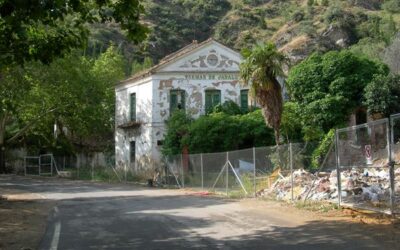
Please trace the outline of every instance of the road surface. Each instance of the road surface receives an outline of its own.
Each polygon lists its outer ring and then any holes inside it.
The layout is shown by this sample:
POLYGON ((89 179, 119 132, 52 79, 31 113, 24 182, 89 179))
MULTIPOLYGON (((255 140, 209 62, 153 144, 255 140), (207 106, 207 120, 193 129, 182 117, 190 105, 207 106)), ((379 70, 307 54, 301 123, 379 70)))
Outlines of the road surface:
POLYGON ((288 249, 298 250, 329 249, 400 249, 399 245, 388 241, 375 227, 373 230, 366 225, 352 223, 348 221, 324 219, 309 212, 286 207, 278 203, 248 200, 242 201, 235 201, 203 196, 189 191, 152 189, 120 184, 103 184, 64 180, 16 177, 0 177, 0 188, 16 189, 33 194, 37 198, 57 201, 56 205, 49 216, 47 228, 39 249, 163 249, 288 249))

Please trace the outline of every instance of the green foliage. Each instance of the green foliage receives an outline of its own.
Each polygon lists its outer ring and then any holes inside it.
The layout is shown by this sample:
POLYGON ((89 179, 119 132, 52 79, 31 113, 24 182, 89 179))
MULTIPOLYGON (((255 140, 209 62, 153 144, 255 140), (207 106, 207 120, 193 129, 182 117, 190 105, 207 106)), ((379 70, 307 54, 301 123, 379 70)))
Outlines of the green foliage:
POLYGON ((129 39, 136 42, 144 40, 147 30, 143 25, 139 23, 140 14, 143 12, 143 8, 138 0, 133 0, 113 1, 109 0, 101 1, 78 1, 74 0, 58 1, 32 1, 28 4, 23 1, 4 0, 0 2, 0 51, 2 51, 0 58, 0 66, 16 64, 20 65, 27 61, 38 60, 47 63, 74 48, 81 47, 86 43, 88 35, 87 23, 106 22, 114 21, 120 24, 121 28, 128 31, 127 35, 129 39))
POLYGON ((347 120, 349 114, 356 108, 362 105, 362 100, 364 88, 373 78, 375 74, 388 75, 388 68, 383 64, 357 56, 348 51, 343 51, 339 52, 333 51, 323 55, 319 54, 314 54, 293 68, 289 74, 287 84, 290 94, 291 100, 298 103, 305 136, 309 139, 317 139, 322 134, 327 132, 332 128, 340 125, 347 120))
POLYGON ((312 156, 311 168, 316 169, 320 167, 331 146, 334 141, 335 131, 335 129, 331 129, 323 138, 317 148, 313 151, 312 156))
POLYGON ((351 13, 345 11, 342 7, 336 6, 330 6, 326 11, 324 15, 324 19, 326 23, 347 30, 351 35, 354 31, 354 29, 356 25, 354 17, 351 13))
POLYGON ((229 115, 221 112, 217 113, 212 113, 206 116, 202 116, 198 119, 193 121, 183 112, 175 112, 167 122, 167 132, 163 146, 162 153, 165 155, 175 155, 181 153, 184 145, 187 145, 190 153, 197 153, 218 152, 261 146, 269 145, 273 144, 274 139, 272 130, 266 127, 260 110, 243 115, 229 115))
POLYGON ((56 59, 49 65, 38 63, 27 63, 23 69, 19 67, 11 68, 5 73, 1 87, 15 86, 6 90, 1 89, 0 94, 4 104, 2 112, 7 113, 6 132, 6 138, 9 143, 17 138, 16 135, 22 135, 21 131, 25 133, 26 141, 39 147, 62 147, 66 149, 70 147, 71 140, 78 138, 82 141, 88 138, 93 139, 111 135, 114 128, 114 122, 112 118, 114 113, 114 95, 113 84, 124 77, 124 63, 121 55, 116 52, 115 48, 111 47, 96 60, 92 60, 75 53, 68 55, 64 58, 56 59), (54 122, 61 128, 67 128, 69 132, 59 131, 58 140, 54 140, 53 129, 54 122), (23 128, 30 128, 28 131, 23 128))
POLYGON ((146 19, 151 21, 154 27, 147 40, 148 44, 145 49, 150 54, 153 59, 157 60, 187 45, 195 39, 201 41, 211 37, 212 28, 219 20, 231 7, 229 1, 225 0, 173 0, 171 1, 163 1, 162 4, 157 1, 149 1, 146 7, 146 19))
POLYGON ((230 100, 228 101, 227 101, 214 107, 213 112, 216 113, 221 112, 230 115, 237 115, 242 114, 242 110, 241 109, 237 103, 231 100, 230 100))
POLYGON ((298 104, 294 102, 287 102, 284 104, 284 108, 282 116, 281 129, 281 133, 284 138, 287 142, 285 143, 302 141, 303 138, 302 129, 301 119, 299 114, 300 112, 298 104))
POLYGON ((397 0, 385 0, 385 1, 382 6, 383 9, 391 13, 400 13, 400 2, 397 0))
POLYGON ((274 43, 269 42, 262 44, 258 44, 251 49, 243 49, 242 54, 245 59, 240 65, 240 77, 247 86, 251 81, 250 90, 263 110, 263 114, 265 118, 266 123, 274 129, 276 144, 279 145, 280 135, 279 137, 280 129, 281 117, 283 109, 283 103, 281 86, 277 79, 277 77, 284 75, 283 70, 283 66, 288 64, 288 59, 285 54, 279 51, 274 43))
POLYGON ((183 139, 188 133, 192 120, 184 111, 180 110, 176 110, 176 111, 172 113, 166 124, 167 130, 162 147, 162 154, 168 156, 176 155, 181 153, 184 145, 183 143, 183 139))
POLYGON ((364 91, 364 105, 368 108, 368 113, 373 114, 381 114, 387 117, 392 114, 400 112, 400 76, 396 75, 375 75, 371 82, 367 85, 364 91))
POLYGON ((144 63, 139 63, 138 61, 134 60, 132 64, 131 70, 131 74, 133 75, 141 71, 151 68, 153 66, 153 62, 151 58, 146 56, 143 62, 144 63))

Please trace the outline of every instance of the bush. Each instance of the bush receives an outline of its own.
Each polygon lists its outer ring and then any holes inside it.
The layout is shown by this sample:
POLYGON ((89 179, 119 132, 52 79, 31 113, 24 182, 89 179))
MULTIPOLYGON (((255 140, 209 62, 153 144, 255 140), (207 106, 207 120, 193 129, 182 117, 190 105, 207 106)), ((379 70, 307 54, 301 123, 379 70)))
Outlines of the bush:
POLYGON ((394 113, 400 112, 400 76, 392 75, 384 76, 386 75, 375 75, 373 79, 366 87, 364 91, 364 100, 363 104, 367 107, 369 114, 381 114, 386 117, 394 113))
POLYGON ((331 129, 324 137, 319 145, 314 151, 312 155, 312 160, 311 165, 313 169, 318 169, 322 163, 328 152, 330 147, 334 140, 335 133, 335 129, 331 129))
MULTIPOLYGON (((187 145, 190 153, 199 153, 220 152, 260 146, 274 145, 274 137, 272 129, 266 127, 265 122, 260 110, 255 111, 244 115, 228 115, 224 113, 212 113, 209 115, 200 117, 200 118, 190 123, 183 138, 182 137, 177 141, 178 137, 173 137, 175 140, 175 144, 168 144, 164 143, 164 147, 176 147, 173 145, 187 145)), ((168 127, 167 134, 175 134, 176 129, 172 127, 168 127)), ((172 152, 172 150, 163 150, 163 153, 167 153, 172 152)))
POLYGON ((214 107, 213 112, 216 113, 221 112, 230 115, 237 115, 242 114, 242 111, 238 104, 231 100, 227 101, 214 107))
POLYGON ((382 6, 383 9, 391 13, 400 13, 400 1, 398 0, 386 0, 382 6))

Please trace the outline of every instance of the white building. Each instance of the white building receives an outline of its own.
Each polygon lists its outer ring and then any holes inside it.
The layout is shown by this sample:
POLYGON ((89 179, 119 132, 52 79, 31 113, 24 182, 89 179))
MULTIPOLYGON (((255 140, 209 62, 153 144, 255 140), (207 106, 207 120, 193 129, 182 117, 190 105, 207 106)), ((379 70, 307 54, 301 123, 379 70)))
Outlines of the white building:
POLYGON ((218 104, 228 100, 232 100, 244 108, 248 106, 248 90, 239 84, 239 65, 242 59, 239 53, 223 45, 212 39, 209 39, 201 43, 194 42, 180 50, 162 59, 159 64, 146 71, 135 75, 119 83, 116 87, 116 126, 115 139, 116 165, 120 167, 128 167, 134 170, 151 167, 160 160, 161 155, 160 151, 165 131, 165 121, 170 117, 171 111, 179 108, 184 110, 195 118, 205 114, 207 110, 218 104))

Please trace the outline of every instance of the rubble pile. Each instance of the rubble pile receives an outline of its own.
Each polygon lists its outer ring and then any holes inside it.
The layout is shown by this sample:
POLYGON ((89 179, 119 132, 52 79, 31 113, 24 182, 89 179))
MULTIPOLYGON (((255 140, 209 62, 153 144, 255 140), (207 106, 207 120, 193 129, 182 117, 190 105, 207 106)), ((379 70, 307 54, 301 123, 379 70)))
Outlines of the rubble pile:
MULTIPOLYGON (((371 203, 374 205, 389 203, 390 198, 390 187, 389 172, 388 168, 371 168, 367 169, 357 168, 352 168, 354 169, 341 171, 341 183, 342 189, 341 194, 343 202, 356 203, 371 203)), ((293 196, 294 200, 304 200, 306 199, 318 201, 323 200, 332 200, 337 199, 338 195, 337 184, 338 181, 336 169, 330 172, 321 172, 313 174, 303 169, 300 169, 293 172, 293 196)), ((292 196, 292 192, 291 185, 292 181, 290 173, 285 176, 280 175, 270 188, 263 190, 259 195, 268 196, 274 196, 278 199, 286 200, 290 200, 292 196)), ((400 195, 400 168, 395 170, 395 192, 400 195)))

